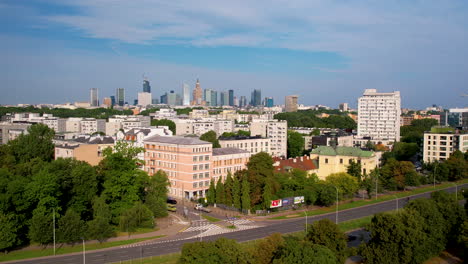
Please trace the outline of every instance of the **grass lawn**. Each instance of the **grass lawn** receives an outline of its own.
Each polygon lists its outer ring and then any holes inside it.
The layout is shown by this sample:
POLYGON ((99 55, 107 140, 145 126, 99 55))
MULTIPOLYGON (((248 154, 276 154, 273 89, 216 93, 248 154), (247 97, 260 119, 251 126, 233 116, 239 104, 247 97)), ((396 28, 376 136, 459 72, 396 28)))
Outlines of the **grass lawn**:
POLYGON ((140 259, 136 259, 127 261, 117 262, 120 264, 130 264, 134 263, 153 264, 176 264, 180 256, 180 253, 173 253, 175 254, 169 254, 160 256, 156 256, 140 259))
MULTIPOLYGON (((160 229, 157 227, 153 228, 137 228, 135 232, 131 232, 130 235, 134 235, 148 233, 157 231, 160 229)), ((129 236, 129 233, 127 232, 122 232, 118 230, 118 227, 116 230, 116 233, 118 237, 125 236, 129 236)))
POLYGON ((222 220, 205 214, 202 214, 202 217, 210 222, 218 222, 222 220))
MULTIPOLYGON (((53 248, 47 248, 45 249, 19 250, 8 253, 9 254, 0 253, 0 261, 20 260, 21 259, 33 258, 53 255, 53 248)), ((124 245, 131 244, 152 239, 164 237, 165 236, 157 236, 153 237, 126 240, 109 242, 90 244, 85 245, 86 250, 88 251, 124 245)), ((74 246, 65 245, 60 248, 56 247, 56 255, 71 253, 80 252, 82 251, 82 243, 78 243, 74 246)))
MULTIPOLYGON (((393 195, 382 195, 377 199, 353 201, 338 205, 338 210, 344 210, 377 203, 395 199, 395 196, 401 198, 430 191, 434 190, 434 186, 427 186, 408 191, 404 191, 396 193, 393 195)), ((334 204, 333 206, 307 211, 307 216, 313 216, 333 212, 336 210, 336 206, 334 204)), ((280 216, 268 218, 275 220, 295 218, 299 217, 303 217, 306 215, 303 211, 299 213, 295 212, 290 215, 280 216)), ((436 186, 435 190, 439 190, 447 188, 454 186, 454 183, 444 183, 436 186)), ((457 182, 457 185, 468 183, 468 180, 465 179, 457 182)))
POLYGON ((341 231, 345 232, 361 228, 363 228, 368 224, 370 223, 373 216, 372 214, 372 216, 368 216, 361 218, 356 219, 343 222, 339 223, 338 225, 341 231))
POLYGON ((231 229, 236 229, 236 226, 234 225, 228 225, 230 226, 226 226, 226 228, 231 229))

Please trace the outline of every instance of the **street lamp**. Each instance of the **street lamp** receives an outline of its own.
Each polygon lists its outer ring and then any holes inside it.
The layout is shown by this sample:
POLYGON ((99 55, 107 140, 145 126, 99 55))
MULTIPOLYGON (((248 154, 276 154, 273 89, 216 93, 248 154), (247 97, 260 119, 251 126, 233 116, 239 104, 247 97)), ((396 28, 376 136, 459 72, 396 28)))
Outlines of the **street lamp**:
POLYGON ((53 207, 53 250, 55 256, 56 254, 56 244, 55 229, 55 210, 53 207))
POLYGON ((396 211, 398 212, 399 207, 398 202, 398 198, 399 200, 398 196, 394 195, 391 196, 394 196, 396 199, 396 211))
POLYGON ((307 234, 308 229, 307 231, 308 226, 307 211, 307 207, 306 210, 304 212, 306 216, 305 221, 306 219, 305 230, 306 236, 307 234))
POLYGON ((83 244, 83 264, 85 264, 86 263, 85 258, 85 241, 84 237, 81 237, 83 244))
POLYGON ((335 223, 338 224, 338 201, 339 201, 338 199, 339 195, 338 188, 336 186, 332 185, 331 186, 335 187, 336 191, 336 212, 335 223))
POLYGON ((453 183, 450 183, 455 185, 455 197, 457 203, 458 201, 458 193, 457 189, 458 191, 457 187, 458 188, 457 184, 452 182, 453 183))
POLYGON ((435 190, 436 176, 436 171, 438 166, 438 162, 436 160, 433 176, 433 187, 435 190))

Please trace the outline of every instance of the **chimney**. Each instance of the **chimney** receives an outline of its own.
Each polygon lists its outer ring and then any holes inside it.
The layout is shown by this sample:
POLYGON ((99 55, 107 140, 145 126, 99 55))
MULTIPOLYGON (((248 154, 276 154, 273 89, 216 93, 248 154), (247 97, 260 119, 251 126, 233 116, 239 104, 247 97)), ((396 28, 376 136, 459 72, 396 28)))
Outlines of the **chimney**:
POLYGON ((293 162, 294 163, 296 163, 296 159, 294 157, 293 162))
POLYGON ((301 156, 300 159, 301 162, 303 162, 303 156, 301 156))

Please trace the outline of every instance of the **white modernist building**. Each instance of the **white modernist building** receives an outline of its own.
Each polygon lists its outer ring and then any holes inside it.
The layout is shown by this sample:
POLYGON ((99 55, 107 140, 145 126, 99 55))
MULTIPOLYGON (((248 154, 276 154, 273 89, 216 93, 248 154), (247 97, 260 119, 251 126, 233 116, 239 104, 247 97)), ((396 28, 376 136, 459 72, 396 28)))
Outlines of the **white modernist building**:
POLYGON ((250 124, 250 128, 251 136, 256 136, 265 137, 270 139, 270 154, 273 156, 280 157, 282 156, 287 157, 287 121, 281 120, 268 120, 254 119, 250 124))
POLYGON ((358 139, 356 143, 365 143, 369 140, 375 143, 381 142, 385 144, 400 140, 400 126, 401 104, 400 92, 398 91, 387 93, 378 93, 376 89, 366 89, 362 97, 359 98, 358 103, 358 139))

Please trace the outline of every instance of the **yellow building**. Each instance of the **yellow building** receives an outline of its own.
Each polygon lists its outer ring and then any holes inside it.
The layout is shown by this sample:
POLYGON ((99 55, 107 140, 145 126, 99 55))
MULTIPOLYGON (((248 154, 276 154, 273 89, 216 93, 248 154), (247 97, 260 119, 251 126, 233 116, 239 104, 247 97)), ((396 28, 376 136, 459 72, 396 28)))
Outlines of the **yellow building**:
POLYGON ((378 166, 379 157, 374 152, 361 150, 360 148, 350 147, 343 147, 319 146, 319 147, 311 151, 310 158, 313 160, 317 167, 316 173, 320 179, 325 179, 329 174, 335 173, 346 172, 349 164, 353 161, 361 164, 363 174, 368 174, 378 166))
POLYGON ((104 150, 109 147, 113 148, 114 144, 114 140, 112 137, 100 136, 93 136, 91 137, 82 137, 72 140, 65 141, 61 142, 55 146, 55 159, 62 158, 73 158, 80 161, 84 161, 94 166, 99 164, 100 161, 104 158, 103 153, 104 150))

